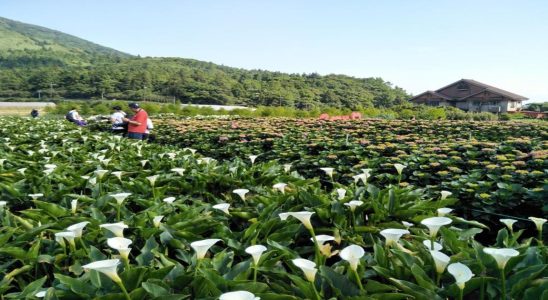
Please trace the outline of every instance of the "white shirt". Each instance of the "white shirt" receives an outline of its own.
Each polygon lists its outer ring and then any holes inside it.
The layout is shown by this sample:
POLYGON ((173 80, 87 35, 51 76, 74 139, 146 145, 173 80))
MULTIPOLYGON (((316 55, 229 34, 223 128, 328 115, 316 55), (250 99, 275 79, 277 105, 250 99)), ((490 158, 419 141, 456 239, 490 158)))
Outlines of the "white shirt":
POLYGON ((152 122, 150 118, 147 118, 147 127, 145 133, 145 134, 149 134, 151 129, 155 128, 154 127, 152 122))

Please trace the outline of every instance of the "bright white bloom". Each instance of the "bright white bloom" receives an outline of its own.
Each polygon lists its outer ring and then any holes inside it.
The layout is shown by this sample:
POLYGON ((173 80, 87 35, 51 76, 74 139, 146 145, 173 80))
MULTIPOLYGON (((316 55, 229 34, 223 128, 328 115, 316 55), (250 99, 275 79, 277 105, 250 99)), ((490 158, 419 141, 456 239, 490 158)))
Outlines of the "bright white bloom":
POLYGON ((43 290, 38 292, 34 295, 34 296, 38 298, 42 298, 46 296, 47 290, 43 290))
POLYGON ((25 175, 25 170, 26 172, 27 168, 21 168, 16 171, 18 172, 22 175, 25 175))
POLYGON ((255 161, 258 156, 259 155, 250 155, 249 158, 251 162, 252 166, 253 165, 255 161))
POLYGON ((128 225, 127 225, 122 222, 117 222, 119 223, 111 223, 99 225, 100 228, 104 228, 112 232, 115 236, 119 237, 123 237, 123 230, 126 228, 128 228, 128 225))
MULTIPOLYGON (((322 245, 328 241, 333 241, 336 239, 332 236, 328 235, 318 235, 317 234, 316 239, 319 245, 322 245)), ((313 242, 314 242, 314 240, 313 238, 309 239, 313 242)))
POLYGON ((450 224, 452 220, 446 217, 430 217, 432 218, 427 218, 422 220, 421 223, 427 227, 428 227, 430 234, 431 237, 436 237, 437 233, 442 226, 450 224))
POLYGON ((351 211, 354 212, 356 208, 357 207, 363 205, 364 203, 363 201, 353 200, 347 203, 344 203, 344 205, 350 207, 351 211))
POLYGON ((265 246, 261 245, 252 245, 254 246, 247 247, 245 250, 245 252, 253 256, 254 263, 256 267, 259 263, 260 258, 263 252, 267 250, 267 249, 265 246))
POLYGON ((43 173, 46 175, 51 175, 49 174, 53 173, 54 169, 47 169, 43 170, 43 173))
POLYGON ((290 170, 292 166, 292 164, 285 164, 283 165, 284 171, 284 172, 288 173, 290 170))
POLYGON ((245 195, 250 191, 247 189, 237 189, 233 190, 233 192, 234 193, 240 196, 241 199, 245 201, 245 195))
POLYGON ((117 180, 120 180, 121 182, 121 177, 123 173, 122 171, 117 171, 110 173, 119 179, 117 180))
POLYGON ((311 282, 314 282, 317 271, 316 265, 315 263, 311 261, 306 259, 299 258, 297 259, 293 259, 292 262, 295 266, 299 267, 304 273, 307 280, 311 282))
POLYGON ((211 246, 220 241, 222 240, 218 239, 205 239, 207 240, 196 241, 190 244, 191 247, 196 251, 197 257, 199 260, 204 258, 207 252, 211 246))
POLYGON ((28 196, 32 198, 34 200, 38 199, 39 198, 45 196, 41 193, 36 193, 38 194, 29 194, 28 196))
POLYGON ((543 224, 547 221, 547 219, 534 217, 527 218, 534 222, 536 226, 538 231, 542 231, 543 224))
POLYGON ((414 225, 415 224, 408 222, 404 221, 400 222, 408 229, 414 225))
POLYGON ((91 222, 85 221, 70 226, 65 229, 68 231, 70 231, 74 233, 76 238, 81 238, 83 229, 87 226, 86 225, 90 223, 91 222))
POLYGON ((174 197, 166 197, 168 198, 164 198, 163 201, 164 202, 168 204, 173 204, 173 202, 177 199, 174 197))
POLYGON ((183 168, 173 168, 170 170, 176 173, 180 176, 184 176, 183 175, 185 171, 185 169, 183 168))
POLYGON ((46 164, 43 166, 47 169, 56 169, 57 167, 57 165, 53 164, 46 164))
POLYGON ((359 183, 357 182, 361 180, 365 185, 367 181, 367 175, 362 173, 363 174, 358 174, 353 176, 354 182, 355 183, 359 183))
POLYGON ((146 163, 147 165, 148 160, 141 160, 140 162, 143 168, 144 166, 145 168, 146 163))
POLYGON ((154 176, 150 176, 146 177, 149 182, 150 182, 151 186, 153 186, 154 188, 156 180, 158 179, 159 175, 152 175, 154 176))
POLYGON ((441 200, 443 200, 452 195, 452 193, 448 191, 441 191, 441 200))
POLYGON ((366 169, 362 169, 362 171, 365 176, 362 178, 364 179, 360 178, 361 179, 362 179, 364 185, 366 185, 368 180, 368 177, 369 179, 371 175, 370 174, 372 171, 372 169, 368 169, 370 168, 366 169))
POLYGON ((158 215, 160 216, 155 216, 153 219, 153 223, 156 228, 160 228, 159 227, 161 223, 161 220, 165 217, 162 215, 158 215))
POLYGON ((247 291, 232 291, 234 292, 229 292, 221 294, 219 298, 219 300, 260 300, 260 298, 255 296, 254 294, 247 291))
POLYGON ((433 242, 433 250, 432 247, 432 241, 428 240, 425 240, 422 242, 425 247, 430 251, 441 251, 443 248, 444 247, 440 244, 436 242, 433 242))
POLYGON ((94 270, 102 273, 106 275, 114 281, 115 282, 120 284, 121 280, 117 273, 117 267, 121 260, 117 259, 111 259, 109 260, 103 260, 90 263, 81 267, 85 269, 86 270, 94 270))
POLYGON ((312 215, 315 213, 313 212, 302 211, 300 212, 294 212, 280 213, 279 216, 282 221, 286 221, 287 217, 291 216, 298 219, 298 220, 302 222, 305 227, 310 230, 312 229, 312 225, 310 220, 312 215))
POLYGON ((213 160, 214 162, 214 159, 210 157, 203 157, 200 161, 206 164, 208 164, 212 162, 213 160))
POLYGON ((324 167, 326 168, 319 168, 323 171, 330 177, 332 178, 333 177, 334 169, 335 168, 324 167))
POLYGON ((66 245, 65 244, 64 240, 68 241, 72 246, 75 246, 75 240, 74 242, 75 237, 75 233, 71 231, 67 231, 65 232, 61 232, 55 233, 55 239, 60 245, 64 247, 66 245))
POLYGON ((517 250, 509 248, 500 248, 502 249, 494 248, 484 248, 483 251, 488 254, 492 256, 493 256, 496 261, 499 268, 500 269, 504 269, 509 259, 511 258, 519 255, 519 253, 517 250))
POLYGON ((464 289, 466 282, 470 280, 474 275, 470 269, 465 265, 461 263, 451 263, 447 268, 448 272, 455 278, 456 282, 456 283, 461 290, 464 289))
POLYGON ((0 201, 0 210, 4 208, 7 204, 7 201, 0 201))
POLYGON ((278 183, 273 185, 273 188, 278 190, 283 194, 285 194, 285 187, 288 185, 284 183, 278 183))
POLYGON ((407 167, 408 166, 401 164, 398 163, 394 164, 394 166, 396 169, 399 175, 401 176, 403 169, 407 167))
POLYGON ((445 208, 439 208, 437 209, 438 215, 439 217, 443 217, 448 214, 452 212, 453 210, 454 209, 443 207, 445 208))
POLYGON ((177 154, 172 152, 166 153, 166 154, 171 160, 175 160, 173 159, 175 158, 177 154))
POLYGON ((442 274, 449 263, 450 261, 450 257, 443 253, 439 251, 430 251, 430 253, 435 263, 436 269, 437 274, 442 274))
POLYGON ((116 194, 111 194, 110 196, 116 200, 118 205, 121 205, 124 200, 132 194, 130 193, 118 193, 116 194))
POLYGON ((188 148, 183 148, 183 151, 189 151, 194 155, 195 154, 197 150, 196 149, 188 148))
POLYGON ((513 231, 513 224, 518 221, 517 220, 511 219, 500 219, 500 223, 501 222, 507 226, 510 231, 513 231))
POLYGON ((360 258, 364 256, 365 252, 363 248, 357 245, 350 245, 340 251, 339 256, 344 260, 348 261, 352 270, 356 271, 359 263, 360 258))
POLYGON ((0 166, 3 166, 4 162, 8 159, 0 159, 0 166))
POLYGON ((106 174, 110 171, 107 170, 97 170, 93 172, 95 173, 97 178, 101 180, 104 176, 106 174))
POLYGON ((71 199, 71 210, 72 214, 75 214, 77 209, 78 200, 77 199, 73 199, 72 201, 71 199))
POLYGON ((397 244, 402 235, 411 233, 407 230, 401 229, 385 229, 379 232, 386 240, 386 245, 388 245, 388 246, 397 244))
POLYGON ((108 238, 107 241, 108 246, 118 251, 121 257, 127 260, 131 249, 129 247, 132 243, 133 242, 129 239, 121 237, 115 237, 113 238, 108 238))
POLYGON ((89 179, 89 183, 94 186, 95 186, 97 182, 97 178, 96 177, 92 177, 94 178, 89 179))
POLYGON ((227 214, 230 214, 228 208, 229 210, 230 204, 226 203, 219 203, 221 204, 217 204, 212 207, 215 209, 217 209, 222 211, 227 214))
POLYGON ((347 191, 346 190, 342 188, 338 188, 336 191, 338 196, 338 200, 343 200, 345 196, 347 191))

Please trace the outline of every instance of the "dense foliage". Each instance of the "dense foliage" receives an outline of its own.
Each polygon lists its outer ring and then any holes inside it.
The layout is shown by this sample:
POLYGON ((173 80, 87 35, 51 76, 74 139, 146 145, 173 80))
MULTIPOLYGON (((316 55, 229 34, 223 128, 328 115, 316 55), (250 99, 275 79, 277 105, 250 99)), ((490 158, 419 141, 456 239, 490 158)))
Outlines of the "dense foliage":
MULTIPOLYGON (((395 162, 408 166, 400 184, 426 188, 433 191, 449 190, 460 199, 459 213, 488 222, 493 216, 485 213, 505 214, 523 218, 536 212, 548 213, 548 177, 546 171, 548 167, 548 131, 545 123, 442 121, 359 120, 349 121, 326 121, 307 119, 214 119, 173 121, 170 117, 157 131, 159 142, 195 148, 206 155, 219 159, 225 159, 233 156, 260 155, 260 160, 277 160, 283 163, 292 162, 302 175, 313 176, 319 175, 318 167, 325 166, 336 168, 336 181, 347 183, 354 182, 353 176, 363 168, 371 168, 384 172, 389 171, 395 162)), ((375 179, 383 183, 390 182, 390 178, 379 176, 375 179)))
POLYGON ((135 57, 51 30, 0 18, 0 32, 4 38, 0 42, 0 98, 34 98, 43 97, 48 99, 65 98, 79 99, 102 98, 117 99, 171 101, 175 99, 184 103, 264 105, 269 106, 284 106, 310 109, 316 106, 325 106, 355 108, 368 106, 387 107, 405 102, 409 97, 405 91, 379 78, 355 78, 342 75, 288 74, 258 70, 246 70, 222 66, 211 63, 179 58, 147 58, 135 57))
MULTIPOLYGON (((473 219, 466 220, 442 207, 458 203, 458 198, 447 193, 430 193, 403 185, 412 171, 397 164, 389 168, 381 166, 359 171, 357 182, 339 183, 341 170, 324 169, 316 173, 301 169, 299 162, 285 166, 276 161, 235 152, 219 161, 202 155, 200 151, 127 140, 110 134, 93 132, 59 120, 29 120, 3 117, 0 121, 1 153, 0 252, 0 291, 4 299, 36 298, 57 299, 217 299, 220 294, 238 290, 248 291, 264 299, 456 299, 466 295, 467 299, 543 299, 548 296, 548 253, 541 237, 543 219, 504 221, 491 228, 499 234, 491 247, 485 247, 474 239, 486 226, 473 219), (525 232, 513 228, 533 221, 539 225, 526 231, 538 238, 520 238, 525 232), (432 219, 437 214, 446 216, 432 219)), ((279 152, 279 159, 286 161, 289 157, 279 152)), ((194 145, 201 148, 202 141, 196 141, 194 145)), ((320 167, 330 166, 322 161, 320 167)))

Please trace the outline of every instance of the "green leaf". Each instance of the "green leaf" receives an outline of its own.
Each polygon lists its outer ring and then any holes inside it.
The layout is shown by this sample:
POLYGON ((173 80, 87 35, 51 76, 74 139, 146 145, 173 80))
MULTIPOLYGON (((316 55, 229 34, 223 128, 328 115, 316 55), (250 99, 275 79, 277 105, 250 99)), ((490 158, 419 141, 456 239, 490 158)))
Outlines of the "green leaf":
POLYGON ((136 261, 138 262, 140 266, 149 266, 154 258, 154 256, 152 252, 152 250, 157 248, 159 245, 156 241, 154 237, 155 236, 151 236, 146 242, 144 246, 141 250, 141 254, 140 254, 136 257, 136 261))
POLYGON ((47 278, 47 276, 45 276, 28 284, 19 295, 20 298, 26 297, 30 295, 32 296, 40 290, 45 282, 47 278))
POLYGON ((37 208, 41 209, 49 215, 55 218, 56 218, 67 215, 68 211, 64 208, 56 204, 37 200, 33 200, 37 208))
POLYGON ((359 288, 347 277, 334 271, 334 270, 326 266, 320 266, 321 274, 337 292, 338 295, 345 296, 356 296, 360 294, 359 288))
POLYGON ((420 268, 417 264, 413 264, 412 268, 411 266, 411 271, 416 281, 421 287, 435 291, 436 289, 437 291, 437 287, 434 283, 427 275, 422 268, 420 268))
POLYGON ((147 282, 143 282, 142 285, 143 289, 145 289, 148 294, 153 297, 157 297, 161 296, 168 295, 170 294, 169 290, 162 286, 152 282, 148 281, 147 282))
POLYGON ((395 284, 401 289, 405 292, 419 299, 442 300, 444 300, 433 291, 422 287, 410 282, 393 278, 388 279, 395 284))
POLYGON ((128 291, 131 291, 138 288, 145 277, 148 271, 148 269, 144 267, 134 267, 127 270, 126 270, 120 274, 120 278, 121 278, 125 286, 128 291))
POLYGON ((4 248, 0 248, 0 253, 8 255, 20 260, 23 261, 27 258, 27 251, 24 250, 24 249, 17 247, 2 247, 4 248))
POLYGON ((507 285, 511 295, 516 298, 520 295, 529 284, 539 276, 541 275, 544 270, 548 267, 545 263, 544 265, 538 265, 529 267, 521 270, 515 273, 507 279, 507 285))

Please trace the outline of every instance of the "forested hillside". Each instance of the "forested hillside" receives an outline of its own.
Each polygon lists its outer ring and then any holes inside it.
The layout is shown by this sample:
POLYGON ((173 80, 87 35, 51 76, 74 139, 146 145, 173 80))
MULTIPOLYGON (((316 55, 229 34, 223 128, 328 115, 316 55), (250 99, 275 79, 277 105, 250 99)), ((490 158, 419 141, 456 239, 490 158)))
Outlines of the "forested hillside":
POLYGON ((304 108, 319 106, 350 107, 388 107, 405 102, 408 96, 405 91, 379 78, 355 78, 343 75, 289 74, 259 70, 244 70, 191 59, 136 57, 68 35, 41 27, 0 18, 0 98, 30 98, 57 99, 61 98, 84 99, 96 98, 142 100, 176 100, 185 103, 230 104, 281 106, 290 106, 304 108))

